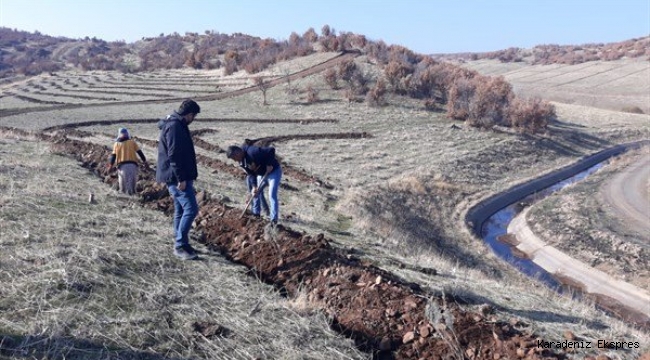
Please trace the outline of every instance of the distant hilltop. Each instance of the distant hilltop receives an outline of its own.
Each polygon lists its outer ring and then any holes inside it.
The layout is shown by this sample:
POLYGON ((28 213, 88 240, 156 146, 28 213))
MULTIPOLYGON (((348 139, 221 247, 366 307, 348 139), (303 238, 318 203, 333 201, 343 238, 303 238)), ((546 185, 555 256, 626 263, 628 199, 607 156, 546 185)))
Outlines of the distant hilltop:
POLYGON ((534 65, 563 64, 572 65, 592 61, 612 61, 627 58, 639 58, 650 62, 650 36, 612 43, 594 43, 578 45, 561 45, 551 44, 534 46, 531 50, 514 47, 497 51, 477 53, 468 52, 449 54, 430 54, 437 59, 472 61, 484 59, 496 59, 502 62, 523 62, 534 65))
MULTIPOLYGON (((213 31, 206 31, 202 34, 188 32, 183 35, 176 33, 166 35, 161 33, 158 37, 148 37, 132 43, 121 41, 109 42, 95 38, 74 39, 44 35, 37 31, 32 33, 0 26, 0 79, 15 76, 31 76, 46 72, 54 72, 67 69, 120 71, 126 73, 184 68, 203 69, 214 69, 223 68, 226 76, 242 69, 251 74, 259 72, 274 63, 308 55, 320 51, 358 51, 378 58, 387 57, 391 49, 401 48, 403 53, 414 53, 398 45, 388 45, 381 41, 370 41, 363 35, 346 32, 336 33, 326 24, 318 34, 312 27, 302 34, 293 32, 286 41, 256 37, 240 33, 224 34, 213 31)), ((434 59, 462 61, 485 59, 498 59, 503 62, 525 62, 533 64, 549 64, 553 63, 572 64, 595 60, 608 61, 626 57, 650 59, 650 36, 615 43, 575 45, 540 45, 530 49, 510 48, 499 51, 480 53, 432 54, 434 59)))

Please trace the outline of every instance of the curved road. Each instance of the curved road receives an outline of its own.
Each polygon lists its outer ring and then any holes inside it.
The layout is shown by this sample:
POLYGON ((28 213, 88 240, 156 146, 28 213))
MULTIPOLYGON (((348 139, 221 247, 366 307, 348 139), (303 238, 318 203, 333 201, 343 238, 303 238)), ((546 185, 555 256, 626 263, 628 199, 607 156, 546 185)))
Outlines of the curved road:
POLYGON ((646 148, 641 160, 628 167, 609 181, 600 190, 601 195, 628 227, 636 232, 640 235, 640 240, 639 245, 650 248, 650 156, 646 148))
MULTIPOLYGON (((618 280, 609 275, 573 258, 559 250, 547 244, 534 234, 527 224, 526 215, 531 208, 527 208, 516 216, 508 226, 508 233, 515 235, 518 242, 516 248, 522 251, 534 262, 549 273, 562 279, 570 279, 572 283, 577 284, 586 293, 612 299, 639 314, 645 316, 645 319, 631 316, 641 323, 646 323, 650 317, 650 293, 629 283, 618 280)), ((619 311, 621 306, 615 306, 619 311)))
MULTIPOLYGON (((640 325, 645 328, 650 328, 650 294, 645 290, 616 279, 572 258, 542 241, 529 228, 525 219, 526 211, 521 211, 508 226, 507 232, 513 234, 517 240, 517 248, 528 255, 530 259, 562 282, 577 285, 587 293, 595 295, 597 303, 612 310, 624 319, 640 325)), ((637 142, 619 145, 602 151, 587 157, 575 163, 514 187, 506 191, 483 200, 470 209, 466 214, 466 223, 481 238, 483 224, 491 216, 501 209, 535 192, 557 183, 612 157, 631 149, 636 149, 650 145, 650 139, 637 142)), ((648 171, 650 159, 646 158, 614 178, 602 191, 608 193, 614 201, 614 205, 623 216, 628 217, 638 225, 640 219, 646 231, 640 240, 646 243, 650 242, 647 231, 648 225, 648 171)))
MULTIPOLYGON (((611 276, 569 256, 558 249, 547 244, 536 235, 527 224, 526 215, 531 208, 527 208, 516 216, 508 226, 507 232, 513 234, 516 238, 518 243, 515 247, 527 255, 530 259, 549 273, 578 284, 585 293, 615 300, 614 302, 647 318, 638 320, 642 323, 647 323, 650 318, 650 292, 623 281, 618 280, 611 276)), ((650 248, 650 201, 649 197, 650 165, 650 156, 644 154, 643 158, 615 176, 601 188, 600 193, 627 225, 638 231, 640 235, 639 244, 650 248)), ((628 313, 628 319, 636 317, 628 313)))

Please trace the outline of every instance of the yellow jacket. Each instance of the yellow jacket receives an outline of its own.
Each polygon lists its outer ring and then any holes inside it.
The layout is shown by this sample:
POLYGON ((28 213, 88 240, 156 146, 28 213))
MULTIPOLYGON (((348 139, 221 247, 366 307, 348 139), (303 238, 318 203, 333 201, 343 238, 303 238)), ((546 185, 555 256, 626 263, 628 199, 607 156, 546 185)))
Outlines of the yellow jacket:
MULTIPOLYGON (((115 142, 113 146, 113 151, 112 155, 115 156, 115 162, 118 166, 123 163, 138 163, 137 154, 140 149, 139 148, 136 142, 131 139, 127 139, 127 140, 115 142)), ((147 161, 144 158, 143 161, 147 161)))

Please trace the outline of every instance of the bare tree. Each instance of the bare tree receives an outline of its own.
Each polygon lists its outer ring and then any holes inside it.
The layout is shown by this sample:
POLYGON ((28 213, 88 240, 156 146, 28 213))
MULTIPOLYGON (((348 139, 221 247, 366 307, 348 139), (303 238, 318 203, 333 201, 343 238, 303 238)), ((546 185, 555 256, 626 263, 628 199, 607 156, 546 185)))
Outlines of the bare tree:
POLYGON ((263 105, 268 105, 267 100, 266 93, 269 87, 269 83, 264 81, 263 77, 261 76, 254 76, 253 79, 254 83, 258 88, 261 92, 263 96, 263 105))

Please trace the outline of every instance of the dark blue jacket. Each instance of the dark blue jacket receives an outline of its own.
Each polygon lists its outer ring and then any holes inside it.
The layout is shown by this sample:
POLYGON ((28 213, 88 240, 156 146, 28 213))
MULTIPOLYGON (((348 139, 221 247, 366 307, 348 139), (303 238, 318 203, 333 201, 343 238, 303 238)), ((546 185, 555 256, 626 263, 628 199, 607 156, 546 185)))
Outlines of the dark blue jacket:
POLYGON ((174 112, 158 123, 160 134, 158 145, 158 157, 156 173, 156 181, 160 183, 173 184, 183 181, 195 180, 198 176, 196 156, 192 138, 188 127, 182 117, 178 113, 174 112))
POLYGON ((245 145, 241 149, 246 153, 240 165, 245 169, 248 174, 263 176, 266 172, 266 167, 270 165, 274 170, 280 167, 280 165, 275 156, 275 148, 271 147, 260 147, 252 145, 249 146, 245 145), (252 169, 257 166, 256 170, 252 169))

